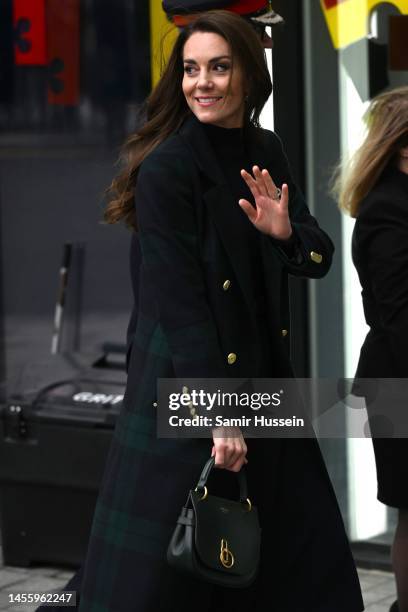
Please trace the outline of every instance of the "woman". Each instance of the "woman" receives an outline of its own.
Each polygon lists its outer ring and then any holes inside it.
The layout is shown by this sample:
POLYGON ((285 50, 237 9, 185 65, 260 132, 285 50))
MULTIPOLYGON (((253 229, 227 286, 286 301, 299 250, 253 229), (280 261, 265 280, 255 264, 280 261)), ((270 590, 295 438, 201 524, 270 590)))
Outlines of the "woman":
POLYGON ((257 127, 260 113, 272 89, 262 47, 251 27, 235 15, 219 11, 202 15, 180 34, 161 80, 147 102, 147 123, 127 142, 127 167, 114 183, 115 196, 107 211, 108 222, 123 220, 138 230, 142 252, 139 267, 137 316, 131 318, 128 385, 96 511, 86 565, 81 611, 146 612, 252 610, 356 612, 363 609, 359 586, 336 501, 315 440, 245 440, 239 431, 231 439, 214 432, 212 450, 208 440, 169 440, 156 438, 156 385, 158 377, 205 378, 293 376, 281 328, 288 329, 287 273, 318 278, 329 269, 333 245, 309 212, 293 182, 278 137, 257 127), (181 507, 212 451, 218 467, 211 485, 224 494, 234 478, 228 471, 238 471, 245 462, 251 499, 257 505, 263 530, 260 573, 252 587, 236 590, 215 587, 179 574, 166 565, 166 549, 181 507))
MULTIPOLYGON (((408 96, 408 86, 381 94, 372 101, 366 115, 368 128, 365 140, 352 159, 340 186, 339 200, 341 208, 356 219, 353 235, 352 248, 353 261, 360 279, 365 316, 370 329, 362 347, 356 375, 357 378, 408 378, 407 344, 408 340, 408 96)), ((408 612, 408 442, 407 438, 387 439, 372 431, 378 482, 378 499, 386 505, 398 508, 398 523, 392 550, 392 560, 397 582, 398 606, 394 603, 392 611, 408 612)))

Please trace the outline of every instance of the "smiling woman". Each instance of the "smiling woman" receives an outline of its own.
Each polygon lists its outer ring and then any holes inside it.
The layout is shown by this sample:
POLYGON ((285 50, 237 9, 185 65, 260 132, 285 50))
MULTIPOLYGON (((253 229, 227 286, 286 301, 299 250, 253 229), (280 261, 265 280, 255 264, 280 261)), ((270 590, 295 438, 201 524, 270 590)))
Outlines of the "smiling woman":
MULTIPOLYGON (((129 139, 124 151, 125 169, 113 184, 106 219, 111 222, 122 220, 138 230, 134 235, 131 267, 135 290, 135 306, 129 329, 129 363, 127 388, 95 514, 88 554, 80 610, 84 612, 217 612, 221 610, 299 612, 360 612, 363 608, 358 580, 338 508, 316 439, 245 439, 240 427, 241 405, 234 405, 234 427, 225 429, 223 420, 212 427, 211 440, 180 437, 161 439, 156 437, 157 411, 167 409, 156 402, 158 378, 177 378, 182 388, 188 379, 219 379, 221 392, 237 383, 229 379, 294 377, 286 346, 289 325, 288 274, 319 279, 330 269, 333 244, 310 213, 292 177, 278 136, 259 127, 259 115, 272 90, 263 48, 254 30, 237 15, 219 11, 202 14, 180 34, 163 75, 147 102, 145 125, 129 139), (258 511, 262 530, 259 570, 251 585, 237 590, 200 581, 193 573, 182 575, 166 563, 166 551, 181 507, 211 454, 218 469, 212 474, 211 491, 220 497, 235 496, 230 472, 246 471, 251 500, 258 511)), ((220 564, 219 541, 207 545, 212 564, 220 564)), ((227 543, 237 552, 237 539, 227 543)))
POLYGON ((189 108, 200 121, 226 128, 238 128, 243 126, 246 94, 249 84, 245 82, 242 67, 238 64, 233 66, 231 51, 226 40, 219 35, 211 32, 196 32, 187 41, 184 47, 184 75, 182 87, 189 108))

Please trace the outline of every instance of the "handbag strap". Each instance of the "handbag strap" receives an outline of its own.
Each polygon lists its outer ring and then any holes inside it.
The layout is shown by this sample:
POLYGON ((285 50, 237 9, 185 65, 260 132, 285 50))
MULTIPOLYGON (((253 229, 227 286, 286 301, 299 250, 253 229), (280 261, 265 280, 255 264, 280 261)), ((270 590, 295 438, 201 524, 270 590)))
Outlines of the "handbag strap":
MULTIPOLYGON (((198 490, 202 489, 206 486, 208 478, 210 474, 212 469, 215 465, 215 457, 210 457, 204 466, 197 485, 198 490)), ((240 471, 236 473, 239 482, 240 494, 240 502, 244 503, 247 502, 248 495, 248 491, 247 482, 245 471, 245 467, 243 466, 240 471)))

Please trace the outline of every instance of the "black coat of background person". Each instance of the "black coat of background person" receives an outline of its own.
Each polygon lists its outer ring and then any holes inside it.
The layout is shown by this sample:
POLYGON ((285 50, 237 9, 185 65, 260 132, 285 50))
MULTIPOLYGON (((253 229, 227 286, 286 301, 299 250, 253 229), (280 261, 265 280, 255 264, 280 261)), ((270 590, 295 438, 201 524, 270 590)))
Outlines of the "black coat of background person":
MULTIPOLYGON (((260 331, 255 320, 248 265, 249 258, 236 236, 231 217, 232 207, 238 207, 208 141, 204 127, 191 115, 180 130, 151 153, 140 168, 136 190, 137 214, 142 255, 140 273, 137 324, 128 334, 131 341, 128 383, 121 416, 118 421, 97 505, 88 551, 80 608, 81 612, 214 612, 223 609, 263 611, 272 606, 280 612, 356 612, 363 609, 358 581, 337 503, 316 440, 248 439, 248 485, 252 502, 257 505, 263 530, 260 576, 251 588, 236 590, 213 587, 174 572, 166 563, 166 548, 188 491, 196 481, 213 445, 210 439, 161 439, 156 437, 156 382, 159 377, 256 377, 263 364, 259 363, 266 337, 274 358, 270 376, 292 376, 292 371, 281 330, 288 327, 287 272, 317 278, 329 271, 333 244, 311 215, 291 178, 279 139, 271 132, 252 128, 247 135, 251 161, 269 169, 277 184, 289 182, 291 218, 302 258, 289 259, 277 241, 259 233, 263 264, 269 326, 260 331), (322 255, 321 264, 309 257, 312 250, 322 255), (227 355, 234 351, 238 359, 230 366, 227 355), (232 281, 228 291, 222 290, 225 279, 232 281)), ((234 476, 224 470, 215 470, 211 492, 236 497, 234 476)))
MULTIPOLYGON (((408 378, 408 175, 391 165, 386 170, 374 188, 361 202, 353 234, 352 249, 353 261, 360 279, 365 317, 370 329, 362 347, 355 378, 408 378)), ((408 438, 398 438, 398 427, 395 426, 394 439, 377 437, 375 429, 372 431, 378 482, 378 499, 389 506, 408 508, 408 438)), ((400 405, 384 406, 384 415, 388 411, 392 421, 391 410, 407 412, 405 392, 400 405)), ((401 391, 408 389, 401 384, 401 391)), ((370 416, 370 403, 367 409, 370 416)))

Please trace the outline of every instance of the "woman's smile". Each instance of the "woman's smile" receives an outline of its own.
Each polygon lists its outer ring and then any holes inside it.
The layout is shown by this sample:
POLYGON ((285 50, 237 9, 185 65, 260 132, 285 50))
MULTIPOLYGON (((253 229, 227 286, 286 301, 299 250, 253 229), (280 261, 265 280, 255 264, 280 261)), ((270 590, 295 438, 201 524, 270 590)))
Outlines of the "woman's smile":
POLYGON ((185 43, 183 56, 184 74, 182 86, 184 95, 189 108, 201 122, 214 124, 220 127, 231 128, 242 127, 243 123, 245 106, 245 84, 242 70, 237 61, 233 61, 231 50, 226 40, 218 34, 207 32, 195 32, 185 43))
POLYGON ((204 107, 212 106, 220 100, 223 98, 221 97, 197 97, 196 100, 201 106, 206 106, 204 107))

